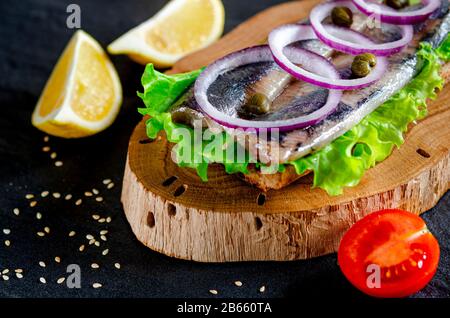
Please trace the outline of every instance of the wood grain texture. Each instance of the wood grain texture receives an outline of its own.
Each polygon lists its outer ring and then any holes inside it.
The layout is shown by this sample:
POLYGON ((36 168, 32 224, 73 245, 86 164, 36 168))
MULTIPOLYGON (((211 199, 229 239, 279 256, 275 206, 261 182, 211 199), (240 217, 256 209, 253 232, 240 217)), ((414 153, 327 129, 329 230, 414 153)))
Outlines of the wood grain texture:
MULTIPOLYGON (((343 233, 355 222, 373 211, 388 208, 401 208, 418 214, 432 208, 449 187, 450 175, 450 127, 450 91, 447 87, 429 107, 429 117, 411 128, 407 135, 406 143, 386 160, 367 172, 359 186, 347 189, 343 196, 331 197, 319 189, 311 189, 311 176, 306 176, 285 188, 263 194, 235 176, 227 175, 219 165, 212 166, 209 171, 209 182, 203 184, 192 169, 181 169, 172 161, 170 145, 162 135, 153 142, 149 142, 145 132, 144 120, 139 124, 131 137, 123 185, 122 200, 127 217, 133 231, 139 240, 152 249, 174 257, 205 262, 245 261, 256 260, 290 260, 310 258, 336 251, 343 233)), ((311 0, 284 4, 265 11, 246 22, 210 48, 196 53, 180 61, 174 68, 175 72, 186 71, 205 65, 224 54, 246 46, 261 42, 272 28, 278 25, 299 20, 307 15, 310 9, 317 1, 311 0)))

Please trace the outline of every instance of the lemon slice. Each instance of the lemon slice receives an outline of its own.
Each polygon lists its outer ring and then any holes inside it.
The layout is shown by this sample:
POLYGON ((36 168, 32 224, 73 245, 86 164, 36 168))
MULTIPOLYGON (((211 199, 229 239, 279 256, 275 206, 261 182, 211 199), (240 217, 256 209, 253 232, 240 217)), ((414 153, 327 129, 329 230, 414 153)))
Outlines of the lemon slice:
POLYGON ((66 138, 77 138, 92 135, 103 130, 112 124, 118 113, 122 100, 122 90, 119 78, 114 67, 102 48, 91 36, 80 30, 75 33, 57 63, 48 81, 32 115, 32 123, 39 129, 49 134, 66 138))
POLYGON ((184 56, 192 52, 203 48, 211 44, 219 38, 222 34, 224 26, 224 8, 221 0, 172 0, 156 15, 140 25, 125 34, 109 45, 108 50, 110 54, 127 54, 134 60, 143 64, 152 63, 159 67, 170 67, 178 60, 184 56))

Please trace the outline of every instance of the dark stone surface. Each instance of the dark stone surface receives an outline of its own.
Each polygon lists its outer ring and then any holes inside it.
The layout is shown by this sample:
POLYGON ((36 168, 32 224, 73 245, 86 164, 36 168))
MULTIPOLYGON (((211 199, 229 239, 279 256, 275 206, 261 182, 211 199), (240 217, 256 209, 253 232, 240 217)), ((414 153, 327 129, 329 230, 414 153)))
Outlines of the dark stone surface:
MULTIPOLYGON (((0 229, 9 228, 12 232, 8 235, 0 234, 0 269, 24 268, 24 278, 20 280, 10 274, 10 281, 0 280, 0 296, 9 297, 210 297, 208 289, 218 289, 219 296, 234 297, 333 297, 360 298, 365 297, 347 283, 341 274, 334 254, 307 261, 216 264, 202 264, 172 259, 148 250, 135 239, 124 217, 119 197, 128 140, 133 128, 140 118, 136 110, 140 103, 135 94, 143 68, 124 57, 112 57, 124 85, 124 103, 119 117, 110 129, 91 138, 76 140, 51 139, 49 144, 65 165, 59 169, 54 167, 48 153, 42 152, 44 134, 31 126, 30 117, 39 95, 59 55, 73 32, 65 27, 66 7, 71 1, 62 0, 30 1, 1 0, 0 8, 0 120, 0 229), (82 289, 70 289, 55 283, 56 279, 65 275, 66 266, 73 263, 81 265, 82 289), (24 196, 28 193, 38 194, 45 190, 74 194, 72 201, 48 197, 44 199, 38 198, 38 206, 32 209, 24 196), (101 229, 109 229, 108 240, 99 248, 90 246, 81 254, 77 248, 86 242, 85 235, 89 233, 97 235, 101 229), (94 187, 100 190, 105 200, 101 204, 86 198, 81 206, 74 206, 74 200, 94 187), (112 217, 112 223, 101 225, 90 218, 93 213, 112 217), (105 178, 112 178, 117 186, 111 190, 106 190, 101 181, 105 178), (52 232, 42 239, 35 235, 48 225, 52 232), (102 282, 103 288, 94 290, 91 286, 95 282, 102 282), (257 289, 263 284, 267 287, 266 293, 260 294, 257 289), (16 207, 21 208, 20 216, 15 216, 11 210, 16 207), (100 269, 90 269, 91 262, 100 263, 100 269), (240 288, 234 286, 234 280, 241 280, 244 285, 240 288), (53 261, 55 255, 63 258, 60 265, 53 261), (78 234, 72 238, 67 237, 70 230, 75 230, 78 234), (100 254, 104 248, 111 249, 107 257, 100 254), (47 268, 41 268, 38 263, 41 259, 47 263, 47 268), (41 221, 34 218, 37 211, 43 214, 41 221), (38 283, 41 276, 47 278, 47 284, 38 283), (8 248, 2 242, 8 238, 12 245, 8 248), (118 270, 112 265, 120 261, 122 269, 118 270)), ((156 12, 165 1, 78 0, 82 10, 82 27, 105 45, 127 30, 156 12)), ((431 230, 437 237, 441 246, 441 263, 436 276, 428 286, 414 297, 450 297, 449 275, 450 271, 449 217, 450 197, 447 193, 436 208, 424 215, 431 230)), ((227 15, 226 31, 268 6, 282 1, 249 1, 225 0, 227 15)))

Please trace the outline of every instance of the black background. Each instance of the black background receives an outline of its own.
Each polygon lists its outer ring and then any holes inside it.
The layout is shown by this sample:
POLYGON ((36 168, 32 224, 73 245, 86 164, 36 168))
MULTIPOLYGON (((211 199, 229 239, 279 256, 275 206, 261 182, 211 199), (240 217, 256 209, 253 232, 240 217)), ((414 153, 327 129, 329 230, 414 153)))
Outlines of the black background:
MULTIPOLYGON (((136 240, 124 217, 119 198, 128 140, 133 128, 141 118, 135 110, 141 104, 136 95, 143 66, 134 63, 125 57, 112 57, 124 87, 124 103, 120 114, 113 126, 104 132, 86 139, 70 140, 51 138, 49 144, 65 165, 60 168, 55 168, 48 153, 42 152, 44 134, 32 127, 30 120, 32 111, 55 62, 74 31, 66 28, 66 6, 73 1, 49 0, 0 0, 0 7, 0 255, 0 269, 24 268, 24 278, 20 280, 10 273, 10 281, 0 280, 0 296, 11 297, 273 297, 287 296, 301 298, 310 297, 327 297, 364 298, 340 274, 335 255, 317 258, 309 261, 202 264, 172 259, 147 249, 136 240), (82 289, 69 289, 55 283, 56 279, 65 275, 66 266, 72 263, 80 264, 82 272, 82 289), (24 194, 31 193, 37 195, 45 190, 74 194, 72 201, 48 197, 44 200, 38 196, 38 207, 30 208, 24 194), (100 229, 109 229, 108 241, 99 248, 90 246, 81 254, 77 248, 86 242, 85 235, 89 233, 98 236, 100 229), (76 207, 73 201, 94 187, 101 190, 104 202, 98 203, 91 199, 76 207), (112 223, 101 225, 90 218, 93 213, 112 217, 112 223), (107 191, 101 181, 105 178, 112 178, 117 186, 107 191), (35 234, 48 225, 52 233, 41 239, 35 234), (94 289, 90 286, 95 282, 103 283, 103 288, 94 289), (17 206, 22 213, 16 217, 11 210, 17 206), (100 263, 100 269, 90 269, 91 262, 100 263), (1 231, 4 227, 12 230, 11 235, 4 235, 1 231), (218 289, 219 296, 209 295, 209 289, 218 289), (111 250, 107 256, 102 256, 101 251, 107 247, 111 250), (60 265, 53 261, 55 255, 63 258, 60 265), (34 214, 39 211, 43 214, 42 220, 37 220, 34 214), (38 263, 41 259, 47 263, 47 268, 41 268, 38 263), (67 234, 74 229, 78 234, 70 239, 67 234), (2 242, 7 238, 12 242, 8 249, 2 242), (232 283, 240 279, 244 285, 239 288, 232 283), (264 294, 257 291, 261 285, 267 286, 264 294), (47 284, 38 283, 41 276, 47 278, 47 284), (122 269, 118 270, 112 265, 120 261, 122 269)), ((132 27, 152 16, 166 2, 161 0, 106 1, 78 0, 82 13, 82 28, 93 36, 104 46, 132 27)), ((441 261, 437 274, 431 283, 414 297, 450 297, 449 275, 450 271, 449 216, 450 197, 447 193, 435 209, 423 215, 429 227, 439 240, 441 248, 441 261)), ((283 1, 269 0, 225 0, 226 14, 226 31, 263 9, 283 1)))

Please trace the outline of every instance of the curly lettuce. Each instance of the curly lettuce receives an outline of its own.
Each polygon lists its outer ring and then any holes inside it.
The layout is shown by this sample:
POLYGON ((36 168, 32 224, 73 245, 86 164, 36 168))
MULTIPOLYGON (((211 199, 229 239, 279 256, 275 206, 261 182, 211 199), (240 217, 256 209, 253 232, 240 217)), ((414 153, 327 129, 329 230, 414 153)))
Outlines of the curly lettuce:
MULTIPOLYGON (((450 37, 447 38, 438 49, 434 49, 426 42, 422 43, 418 52, 422 67, 417 76, 404 88, 366 117, 356 126, 317 152, 280 166, 277 171, 283 172, 286 165, 292 165, 299 175, 311 170, 314 174, 313 187, 321 188, 331 195, 339 195, 343 193, 344 188, 358 185, 366 171, 388 157, 394 148, 404 144, 404 136, 409 124, 427 116, 426 100, 436 98, 436 90, 442 89, 443 80, 439 74, 441 62, 450 60, 450 37)), ((223 164, 227 173, 248 173, 248 165, 256 162, 248 154, 243 159, 229 158, 225 154, 228 147, 234 147, 235 153, 239 145, 225 132, 212 136, 211 141, 202 141, 201 147, 193 147, 194 131, 191 127, 174 123, 168 109, 194 82, 202 70, 176 75, 167 75, 157 72, 150 63, 142 76, 143 93, 138 93, 146 107, 138 110, 143 115, 151 115, 146 124, 148 137, 154 139, 160 131, 164 130, 169 141, 175 144, 177 163, 181 166, 195 169, 202 180, 207 181, 208 164, 217 163, 223 164), (211 143, 220 143, 224 153, 212 153, 207 146, 211 143), (185 128, 189 133, 188 137, 177 133, 177 128, 185 128), (190 150, 189 160, 184 159, 183 151, 190 150)), ((268 172, 269 168, 257 163, 257 167, 268 172)))

